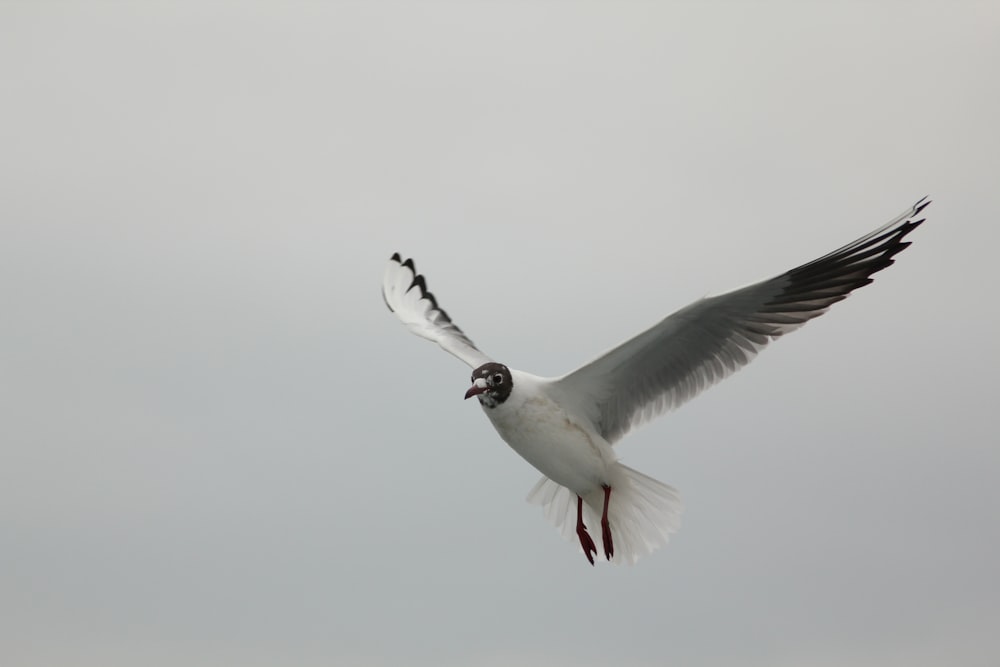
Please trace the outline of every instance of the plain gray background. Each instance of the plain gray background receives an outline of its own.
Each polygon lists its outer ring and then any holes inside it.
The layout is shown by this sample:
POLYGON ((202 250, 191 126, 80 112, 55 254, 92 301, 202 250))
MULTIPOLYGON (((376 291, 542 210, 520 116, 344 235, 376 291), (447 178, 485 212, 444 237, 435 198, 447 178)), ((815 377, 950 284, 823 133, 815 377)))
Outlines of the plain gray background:
POLYGON ((872 3, 482 3, 0 3, 0 441, 0 661, 11 666, 407 665, 703 666, 994 666, 1000 661, 1000 498, 995 407, 998 347, 996 190, 1000 181, 1000 13, 995 2, 899 2, 872 3), (469 369, 397 324, 378 295, 383 264, 394 250, 414 257, 443 306, 488 354, 539 375, 564 373, 698 297, 762 279, 831 250, 887 221, 926 193, 935 200, 911 247, 875 283, 768 350, 750 367, 668 417, 636 431, 619 447, 625 462, 679 488, 687 504, 683 527, 668 547, 630 567, 591 566, 523 500, 538 475, 499 440, 474 402, 462 402, 469 369))

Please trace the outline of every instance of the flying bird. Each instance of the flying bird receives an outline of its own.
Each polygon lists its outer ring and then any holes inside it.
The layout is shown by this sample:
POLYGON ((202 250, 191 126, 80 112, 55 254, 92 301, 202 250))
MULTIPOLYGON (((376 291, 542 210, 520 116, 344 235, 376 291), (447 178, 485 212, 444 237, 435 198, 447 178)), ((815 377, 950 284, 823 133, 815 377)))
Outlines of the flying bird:
POLYGON ((412 261, 393 253, 385 270, 382 289, 386 305, 413 333, 432 341, 474 369, 465 399, 475 396, 503 441, 544 475, 529 493, 528 501, 542 506, 546 517, 568 539, 577 538, 588 561, 593 565, 597 547, 587 527, 599 524, 604 558, 628 564, 664 545, 678 528, 682 504, 677 490, 618 462, 613 445, 632 429, 680 405, 750 362, 771 341, 802 326, 857 289, 872 282, 873 275, 894 263, 894 256, 911 244, 903 239, 925 220, 917 217, 930 202, 925 197, 884 226, 822 257, 764 281, 720 295, 698 300, 583 366, 561 377, 542 377, 508 367, 483 353, 442 309, 412 261))

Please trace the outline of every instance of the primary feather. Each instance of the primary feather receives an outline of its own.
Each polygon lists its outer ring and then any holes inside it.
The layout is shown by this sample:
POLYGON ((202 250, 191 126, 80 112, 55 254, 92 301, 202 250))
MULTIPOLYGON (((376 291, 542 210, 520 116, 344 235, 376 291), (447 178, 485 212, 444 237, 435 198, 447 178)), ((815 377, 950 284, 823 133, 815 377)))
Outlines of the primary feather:
POLYGON ((383 298, 388 308, 415 334, 439 344, 443 349, 474 368, 490 361, 438 305, 435 296, 427 290, 425 278, 417 273, 412 259, 402 260, 398 253, 394 253, 385 270, 382 289, 383 298))

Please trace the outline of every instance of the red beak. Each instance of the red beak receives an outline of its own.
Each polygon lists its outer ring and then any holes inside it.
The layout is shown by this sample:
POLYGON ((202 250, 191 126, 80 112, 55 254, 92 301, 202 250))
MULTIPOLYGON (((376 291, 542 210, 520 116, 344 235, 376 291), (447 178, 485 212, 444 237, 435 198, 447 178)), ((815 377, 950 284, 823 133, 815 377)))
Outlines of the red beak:
POLYGON ((487 386, 480 387, 476 385, 471 386, 464 396, 466 400, 473 396, 481 394, 488 390, 487 386))

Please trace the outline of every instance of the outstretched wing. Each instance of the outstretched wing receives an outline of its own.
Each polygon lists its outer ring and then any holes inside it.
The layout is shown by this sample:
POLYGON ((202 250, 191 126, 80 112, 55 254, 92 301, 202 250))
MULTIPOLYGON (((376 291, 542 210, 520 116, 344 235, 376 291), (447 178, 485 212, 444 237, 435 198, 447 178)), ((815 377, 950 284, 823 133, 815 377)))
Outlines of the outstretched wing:
POLYGON ((396 252, 390 259, 384 274, 382 292, 384 300, 389 309, 415 334, 439 344, 443 349, 475 369, 490 360, 451 320, 445 311, 439 307, 435 298, 427 289, 425 278, 417 273, 412 259, 403 260, 396 252))
POLYGON ((911 243, 902 239, 925 220, 913 220, 930 202, 924 198, 892 221, 869 234, 814 261, 767 280, 721 295, 702 299, 670 315, 655 326, 577 370, 553 381, 550 390, 594 422, 602 436, 612 443, 640 424, 680 405, 750 362, 768 343, 815 318, 856 289, 872 282, 872 275, 894 263, 893 257, 911 243))

